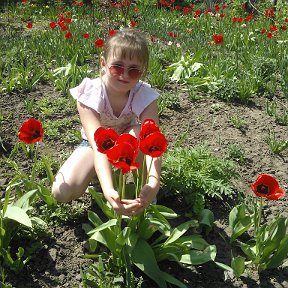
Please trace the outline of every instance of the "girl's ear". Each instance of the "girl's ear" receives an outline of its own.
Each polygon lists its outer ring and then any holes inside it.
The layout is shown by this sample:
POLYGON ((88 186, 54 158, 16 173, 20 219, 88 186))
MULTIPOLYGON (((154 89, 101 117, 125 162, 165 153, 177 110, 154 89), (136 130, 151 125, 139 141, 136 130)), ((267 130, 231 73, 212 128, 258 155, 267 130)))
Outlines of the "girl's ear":
POLYGON ((100 62, 101 68, 105 67, 106 63, 105 58, 102 56, 101 55, 100 62))

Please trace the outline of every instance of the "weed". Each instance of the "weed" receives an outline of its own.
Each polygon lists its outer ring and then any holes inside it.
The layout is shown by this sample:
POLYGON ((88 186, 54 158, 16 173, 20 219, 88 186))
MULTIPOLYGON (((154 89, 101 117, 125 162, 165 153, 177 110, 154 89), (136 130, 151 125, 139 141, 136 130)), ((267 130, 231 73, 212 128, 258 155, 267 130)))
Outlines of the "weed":
POLYGON ((240 164, 244 164, 246 159, 245 152, 242 146, 238 144, 229 144, 227 148, 228 154, 228 158, 239 163, 240 164))
POLYGON ((230 117, 230 121, 233 127, 242 131, 246 129, 247 125, 246 121, 241 117, 237 115, 233 115, 230 117))
POLYGON ((174 93, 168 92, 164 92, 158 99, 158 111, 159 115, 163 114, 164 111, 168 109, 173 109, 171 110, 177 109, 180 107, 179 94, 178 92, 174 93))
POLYGON ((273 153, 278 155, 279 154, 288 148, 288 140, 283 140, 279 139, 279 141, 275 135, 275 133, 270 131, 268 136, 267 138, 267 142, 269 145, 272 152, 273 153))
POLYGON ((167 196, 167 194, 174 194, 182 196, 188 206, 192 208, 194 213, 199 213, 203 208, 207 197, 213 197, 221 199, 225 195, 233 195, 233 190, 230 181, 233 177, 237 177, 234 165, 232 161, 219 159, 213 155, 206 146, 200 146, 192 149, 182 148, 179 147, 171 149, 163 156, 163 171, 161 178, 163 185, 163 190, 167 196))

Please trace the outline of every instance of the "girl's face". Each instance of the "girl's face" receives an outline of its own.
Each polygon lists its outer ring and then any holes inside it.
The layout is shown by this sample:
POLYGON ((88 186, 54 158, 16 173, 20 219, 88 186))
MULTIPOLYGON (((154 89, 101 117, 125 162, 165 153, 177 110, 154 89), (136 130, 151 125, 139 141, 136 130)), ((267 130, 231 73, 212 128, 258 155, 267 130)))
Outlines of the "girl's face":
POLYGON ((103 57, 101 60, 101 65, 105 70, 105 74, 103 77, 106 85, 111 89, 116 90, 120 92, 127 92, 134 87, 141 77, 143 72, 143 67, 141 61, 135 58, 129 59, 131 58, 120 58, 115 56, 113 57, 109 57, 106 61, 103 57))

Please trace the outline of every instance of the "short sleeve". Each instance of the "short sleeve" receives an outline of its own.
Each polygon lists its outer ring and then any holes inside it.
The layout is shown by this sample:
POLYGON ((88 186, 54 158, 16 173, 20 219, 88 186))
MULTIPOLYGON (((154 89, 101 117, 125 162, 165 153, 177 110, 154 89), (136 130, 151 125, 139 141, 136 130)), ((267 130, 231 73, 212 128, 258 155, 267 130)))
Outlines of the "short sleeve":
POLYGON ((139 117, 144 110, 148 106, 159 97, 160 94, 155 90, 147 83, 143 82, 139 82, 139 86, 137 87, 136 85, 135 90, 135 95, 132 104, 132 111, 139 117))
POLYGON ((75 99, 86 106, 93 109, 94 110, 99 113, 102 111, 103 107, 103 95, 101 87, 101 81, 98 77, 97 79, 84 78, 80 85, 70 89, 70 93, 74 99, 75 99))

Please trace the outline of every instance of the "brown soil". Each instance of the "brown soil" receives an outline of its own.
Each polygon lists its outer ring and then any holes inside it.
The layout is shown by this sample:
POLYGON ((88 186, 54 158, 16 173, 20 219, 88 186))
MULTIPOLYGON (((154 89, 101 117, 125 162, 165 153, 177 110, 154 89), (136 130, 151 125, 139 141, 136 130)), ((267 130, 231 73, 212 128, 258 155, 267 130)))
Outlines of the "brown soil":
MULTIPOLYGON (((176 110, 166 110, 161 117, 161 125, 172 147, 177 137, 188 130, 188 136, 184 144, 188 148, 205 142, 217 156, 223 158, 227 156, 227 148, 229 144, 240 144, 245 151, 246 161, 237 167, 241 177, 235 181, 235 188, 249 194, 249 186, 256 178, 258 174, 265 173, 274 175, 286 191, 288 187, 288 153, 287 149, 279 156, 272 153, 266 141, 269 130, 274 131, 277 139, 288 140, 288 127, 276 124, 274 117, 269 117, 265 111, 266 98, 255 98, 249 105, 229 104, 206 98, 192 103, 185 91, 180 92, 180 107, 176 110), (246 126, 242 131, 233 127, 229 119, 235 114, 246 120, 246 126)), ((97 209, 88 194, 78 200, 73 202, 72 205, 84 204, 85 210, 79 216, 58 226, 49 227, 49 234, 42 238, 43 249, 36 253, 19 275, 9 273, 7 280, 16 288, 57 287, 81 287, 81 279, 80 272, 82 265, 86 265, 90 262, 80 257, 87 252, 87 236, 82 228, 82 223, 88 223, 87 211, 91 209, 97 209)), ((220 269, 213 263, 209 263, 188 269, 169 263, 162 263, 161 268, 185 282, 188 287, 288 287, 288 266, 272 270, 265 271, 259 275, 255 272, 251 271, 238 279, 220 269)), ((44 96, 57 97, 63 97, 49 85, 41 85, 34 91, 26 94, 22 93, 2 94, 0 98, 1 112, 5 117, 0 133, 6 151, 1 148, 1 154, 7 157, 17 139, 17 132, 20 124, 28 118, 23 99, 27 98, 39 99, 44 96)), ((220 201, 210 201, 209 208, 215 213, 215 227, 206 238, 208 242, 217 246, 217 261, 230 265, 230 248, 221 236, 229 235, 227 205, 220 201)), ((287 197, 279 201, 266 202, 265 211, 268 220, 272 218, 279 213, 287 217, 288 205, 287 197)), ((60 142, 48 143, 49 149, 55 156, 70 152, 72 148, 60 142)), ((10 172, 8 166, 2 165, 0 169, 0 192, 3 197, 4 186, 8 181, 10 172)), ((161 203, 177 211, 182 204, 174 200, 162 198, 161 203)), ((276 99, 279 109, 287 107, 287 99, 279 95, 276 99)), ((24 168, 28 169, 26 159, 16 159, 21 161, 24 168)), ((155 287, 153 283, 146 281, 144 287, 155 287)), ((53 115, 57 117, 71 117, 71 115, 53 115)))

